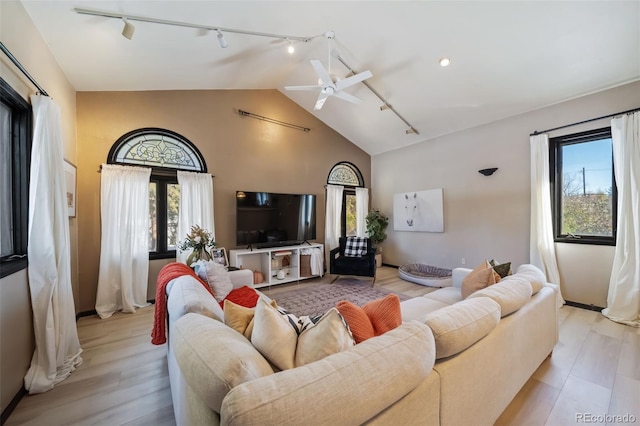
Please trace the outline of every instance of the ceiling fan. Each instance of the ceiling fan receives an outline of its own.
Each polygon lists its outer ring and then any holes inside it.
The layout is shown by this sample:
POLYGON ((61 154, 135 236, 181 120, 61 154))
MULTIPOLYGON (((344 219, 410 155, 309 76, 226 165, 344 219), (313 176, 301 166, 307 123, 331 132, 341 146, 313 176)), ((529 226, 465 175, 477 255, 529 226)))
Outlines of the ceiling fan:
MULTIPOLYGON (((310 62, 319 78, 318 85, 298 86, 285 86, 285 90, 302 91, 320 90, 317 100, 313 110, 320 110, 329 96, 333 96, 352 103, 357 104, 363 102, 360 98, 343 91, 345 89, 369 78, 372 77, 372 73, 368 70, 359 73, 343 79, 333 79, 330 73, 330 68, 331 50, 329 45, 329 70, 325 69, 320 60, 311 60, 310 62)), ((334 36, 333 31, 326 33, 329 43, 334 36)))

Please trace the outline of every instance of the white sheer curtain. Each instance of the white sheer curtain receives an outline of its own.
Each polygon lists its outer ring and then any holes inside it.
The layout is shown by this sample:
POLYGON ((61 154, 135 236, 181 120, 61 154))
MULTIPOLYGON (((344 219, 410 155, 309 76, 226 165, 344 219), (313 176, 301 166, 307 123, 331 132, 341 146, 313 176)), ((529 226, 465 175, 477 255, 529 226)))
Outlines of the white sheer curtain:
POLYGON ((369 199, 369 192, 367 188, 356 188, 356 233, 358 237, 367 237, 366 228, 366 217, 368 213, 369 199))
POLYGON ((531 206, 530 229, 530 262, 541 269, 546 275, 547 281, 558 285, 558 305, 564 304, 560 290, 560 278, 556 258, 553 236, 550 185, 549 152, 548 134, 530 136, 531 162, 531 206))
POLYGON ((98 285, 96 301, 96 311, 101 318, 107 318, 119 310, 131 313, 137 308, 149 305, 146 301, 149 263, 149 192, 150 168, 103 164, 101 176, 101 248, 98 285))
POLYGON ((71 282, 69 222, 67 211, 62 135, 59 108, 50 98, 42 96, 32 96, 34 121, 29 193, 28 270, 36 348, 24 380, 26 389, 32 394, 48 391, 57 383, 67 378, 82 361, 81 352, 76 326, 74 305, 71 282))
POLYGON ((336 248, 339 244, 339 238, 341 234, 341 224, 342 202, 344 186, 335 185, 327 185, 326 194, 326 206, 325 229, 325 253, 329 253, 331 249, 336 248))
POLYGON ((614 164, 614 171, 618 193, 617 230, 617 239, 608 293, 607 307, 601 312, 611 320, 640 328, 640 112, 627 115, 613 119, 611 123, 614 164))
MULTIPOLYGON (((180 199, 177 234, 179 242, 184 239, 190 231, 192 226, 197 225, 211 233, 215 242, 214 215, 213 178, 211 174, 207 173, 199 173, 182 171, 178 171, 178 182, 180 186, 180 199)), ((178 262, 185 263, 190 251, 181 252, 178 248, 176 256, 178 262)))

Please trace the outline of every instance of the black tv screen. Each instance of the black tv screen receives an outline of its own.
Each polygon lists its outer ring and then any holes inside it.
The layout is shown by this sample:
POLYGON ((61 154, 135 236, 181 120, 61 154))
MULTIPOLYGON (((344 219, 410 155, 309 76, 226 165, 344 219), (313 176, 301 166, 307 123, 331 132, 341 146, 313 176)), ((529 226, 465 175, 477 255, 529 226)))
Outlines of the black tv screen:
POLYGON ((288 194, 263 192, 236 191, 236 242, 238 246, 269 247, 298 244, 316 238, 316 196, 312 194, 288 194))

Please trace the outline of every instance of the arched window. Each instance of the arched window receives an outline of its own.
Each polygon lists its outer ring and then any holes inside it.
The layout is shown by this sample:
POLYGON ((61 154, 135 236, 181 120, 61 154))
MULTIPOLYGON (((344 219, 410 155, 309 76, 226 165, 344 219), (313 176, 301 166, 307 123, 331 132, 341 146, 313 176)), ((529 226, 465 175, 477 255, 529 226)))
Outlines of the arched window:
POLYGON ((180 134, 162 128, 142 128, 127 133, 119 138, 112 147, 109 153, 107 162, 111 164, 123 164, 152 167, 149 188, 150 216, 149 243, 150 258, 166 258, 175 257, 175 252, 178 241, 177 229, 179 208, 180 190, 177 179, 177 170, 182 170, 196 172, 207 172, 205 160, 194 144, 180 134))
POLYGON ((327 184, 340 185, 344 187, 343 196, 341 220, 342 236, 356 236, 356 197, 355 188, 365 186, 363 177, 359 169, 352 163, 344 161, 334 165, 329 173, 327 180, 327 184))

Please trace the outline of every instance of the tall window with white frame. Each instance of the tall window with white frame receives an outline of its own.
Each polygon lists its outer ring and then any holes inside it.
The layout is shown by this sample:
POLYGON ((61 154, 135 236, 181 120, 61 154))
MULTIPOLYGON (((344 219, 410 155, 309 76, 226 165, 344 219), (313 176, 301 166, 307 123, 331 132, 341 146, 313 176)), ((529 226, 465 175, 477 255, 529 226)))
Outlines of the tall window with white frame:
POLYGON ((196 172, 207 172, 206 164, 202 155, 196 147, 185 137, 169 130, 157 128, 144 128, 132 131, 120 137, 112 147, 108 157, 108 162, 117 164, 147 166, 152 168, 149 186, 150 219, 149 236, 149 251, 151 259, 168 258, 175 257, 177 244, 179 239, 177 232, 180 197, 180 189, 177 178, 177 171, 182 170, 196 172))
POLYGON ((617 194, 613 169, 613 159, 611 129, 608 127, 595 130, 551 138, 550 143, 550 163, 555 241, 559 242, 607 245, 615 245, 616 237, 616 216, 617 194))
POLYGON ((0 277, 4 277, 27 267, 28 214, 29 180, 31 153, 31 120, 32 115, 30 104, 15 91, 7 82, 0 78, 0 277))

